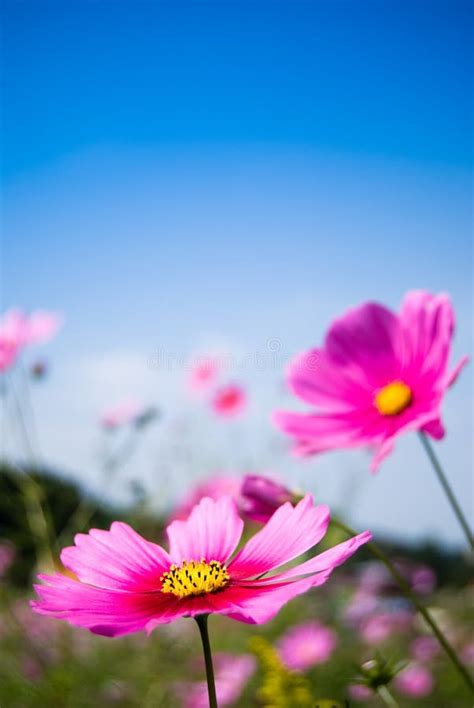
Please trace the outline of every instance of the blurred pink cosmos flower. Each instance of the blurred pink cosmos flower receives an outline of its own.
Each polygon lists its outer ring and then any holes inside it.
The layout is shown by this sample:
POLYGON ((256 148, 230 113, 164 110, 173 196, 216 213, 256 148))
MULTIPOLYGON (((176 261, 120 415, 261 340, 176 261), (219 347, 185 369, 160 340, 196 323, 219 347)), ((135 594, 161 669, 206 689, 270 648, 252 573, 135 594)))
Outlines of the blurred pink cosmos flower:
POLYGON ((474 641, 471 641, 463 647, 461 654, 463 661, 469 665, 474 666, 474 641))
POLYGON ((18 309, 10 309, 0 319, 0 373, 11 367, 20 353, 26 346, 44 343, 54 336, 62 323, 62 319, 58 314, 41 311, 34 312, 29 315, 18 309))
POLYGON ((344 612, 344 617, 349 624, 357 626, 370 615, 376 611, 379 602, 379 598, 375 593, 367 591, 364 589, 358 589, 353 595, 344 612))
POLYGON ((294 504, 302 497, 292 492, 288 488, 266 476, 254 474, 246 474, 243 479, 240 491, 242 508, 247 518, 264 524, 269 519, 279 506, 286 502, 294 504))
POLYGON ((351 684, 348 688, 348 693, 350 698, 358 702, 364 702, 374 697, 374 693, 369 687, 362 684, 351 684))
POLYGON ((410 646, 410 652, 414 659, 421 662, 431 662, 439 653, 440 648, 438 641, 433 636, 427 635, 415 637, 410 646))
MULTIPOLYGON (((229 706, 237 701, 244 689, 246 684, 256 669, 256 663, 254 657, 250 655, 234 655, 223 653, 218 653, 214 656, 216 693, 219 706, 229 706)), ((207 683, 203 681, 192 684, 180 684, 179 692, 183 697, 183 707, 188 708, 208 708, 209 704, 207 683)))
POLYGON ((315 665, 323 663, 329 660, 337 644, 337 638, 335 632, 329 628, 322 625, 315 621, 309 621, 291 628, 278 643, 279 655, 284 664, 291 670, 304 671, 315 665))
POLYGON ((307 403, 321 410, 311 413, 278 412, 275 416, 276 425, 296 440, 295 453, 309 455, 335 449, 368 446, 376 450, 370 469, 375 472, 384 458, 392 452, 397 435, 419 429, 435 439, 443 438, 445 432, 441 420, 441 405, 445 392, 453 383, 467 360, 466 356, 450 371, 448 364, 455 319, 449 296, 442 294, 435 296, 423 291, 407 292, 398 315, 380 304, 369 302, 349 311, 331 325, 322 348, 310 350, 297 358, 289 367, 288 382, 293 393, 307 403))
POLYGON ((234 500, 226 496, 216 501, 206 497, 196 506, 186 521, 174 521, 168 527, 169 551, 144 539, 125 523, 114 522, 109 531, 94 529, 87 534, 76 534, 75 545, 62 551, 61 560, 64 566, 75 574, 77 580, 59 573, 38 576, 46 584, 34 586, 40 598, 31 605, 38 613, 65 620, 72 625, 84 627, 97 634, 113 636, 144 630, 149 633, 158 625, 183 617, 195 617, 212 613, 224 614, 237 621, 260 624, 273 618, 285 603, 312 588, 324 584, 335 568, 346 560, 362 545, 370 540, 372 534, 366 531, 300 564, 273 575, 268 574, 304 554, 324 537, 330 520, 329 510, 325 505, 314 506, 312 496, 307 494, 295 508, 288 503, 279 508, 264 527, 233 556, 242 534, 243 521, 239 518, 234 500))
POLYGON ((208 358, 200 359, 191 369, 189 377, 189 385, 192 392, 200 392, 209 388, 216 380, 219 368, 217 359, 209 357, 208 358))
POLYGON ((269 477, 256 474, 247 474, 241 479, 232 476, 218 475, 205 480, 190 491, 182 503, 178 505, 171 515, 171 519, 186 519, 196 504, 203 498, 207 496, 215 500, 228 494, 234 499, 245 518, 260 523, 266 523, 277 509, 285 502, 289 502, 295 505, 303 496, 293 492, 283 485, 269 477))
POLYGON ((394 678, 394 682, 398 691, 404 695, 416 698, 424 698, 432 692, 434 685, 434 680, 431 671, 427 668, 418 664, 411 664, 394 678))
POLYGON ((436 575, 432 569, 429 566, 421 565, 413 568, 410 576, 410 580, 413 590, 421 594, 429 594, 436 588, 436 575))
POLYGON ((206 480, 199 484, 191 490, 183 501, 174 510, 171 516, 171 520, 184 520, 188 518, 195 505, 196 505, 205 497, 209 497, 215 500, 227 495, 231 497, 238 503, 241 487, 241 480, 231 476, 217 475, 206 480))
POLYGON ((125 400, 118 404, 103 411, 100 420, 102 427, 109 430, 114 430, 120 427, 137 421, 146 410, 144 406, 133 400, 125 400))
POLYGON ((214 411, 218 416, 226 418, 234 417, 241 414, 246 405, 247 399, 244 389, 240 386, 236 384, 227 384, 227 385, 220 387, 215 393, 212 399, 211 405, 214 411))
POLYGON ((7 371, 15 362, 19 349, 15 343, 7 338, 0 331, 0 373, 7 371))
POLYGON ((366 618, 362 623, 360 629, 361 638, 369 645, 378 645, 390 637, 393 633, 397 633, 405 631, 409 628, 412 622, 412 616, 407 610, 399 610, 392 612, 378 612, 366 618))

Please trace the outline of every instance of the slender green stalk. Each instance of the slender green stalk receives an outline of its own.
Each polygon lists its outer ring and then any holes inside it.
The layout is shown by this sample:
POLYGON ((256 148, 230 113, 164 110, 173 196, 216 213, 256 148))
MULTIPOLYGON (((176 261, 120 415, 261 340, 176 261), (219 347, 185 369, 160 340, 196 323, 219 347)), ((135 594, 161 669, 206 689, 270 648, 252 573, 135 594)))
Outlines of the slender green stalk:
POLYGON ((377 688, 377 693, 384 703, 391 708, 399 708, 399 705, 385 685, 382 685, 377 688))
POLYGON ((465 535, 472 550, 474 550, 474 536, 467 520, 462 510, 450 485, 438 459, 432 446, 427 436, 423 432, 419 432, 419 437, 442 487, 465 535))
MULTIPOLYGON (((429 612, 420 601, 406 580, 399 572, 394 564, 374 542, 368 542, 366 547, 387 569, 390 573, 404 595, 414 606, 424 619, 428 625, 459 674, 472 693, 474 694, 474 682, 467 670, 429 612)), ((338 520, 333 519, 332 524, 336 527, 344 531, 348 536, 354 536, 358 534, 350 527, 338 520)))
MULTIPOLYGON (((33 539, 37 547, 37 560, 39 564, 45 558, 50 566, 54 565, 52 533, 52 525, 50 517, 45 509, 42 489, 40 484, 34 480, 30 473, 19 465, 15 465, 19 471, 18 481, 21 491, 29 524, 33 539)), ((34 448, 31 443, 27 425, 24 417, 21 402, 14 385, 13 379, 10 375, 9 380, 10 391, 16 410, 16 416, 21 431, 23 444, 30 460, 30 464, 37 469, 38 465, 34 448)))
POLYGON ((218 708, 215 685, 212 657, 208 631, 208 614, 195 616, 195 618, 199 628, 201 637, 205 662, 207 683, 208 687, 209 703, 209 708, 218 708))

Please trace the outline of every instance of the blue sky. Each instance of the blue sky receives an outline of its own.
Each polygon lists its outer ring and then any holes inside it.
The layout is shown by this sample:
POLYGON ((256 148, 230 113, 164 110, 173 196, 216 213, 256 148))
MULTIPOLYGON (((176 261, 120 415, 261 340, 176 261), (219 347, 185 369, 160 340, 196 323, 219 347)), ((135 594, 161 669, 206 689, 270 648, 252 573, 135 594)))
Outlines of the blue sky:
MULTIPOLYGON (((448 290, 459 314, 455 354, 472 351, 471 237, 472 9, 468 2, 112 2, 7 2, 3 4, 3 303, 61 310, 68 323, 49 351, 55 367, 48 385, 37 394, 36 406, 45 457, 98 489, 95 420, 99 407, 127 395, 147 396, 180 416, 189 404, 181 392, 181 372, 154 371, 148 363, 158 351, 182 357, 209 347, 243 353, 265 351, 268 340, 278 339, 285 355, 319 343, 331 318, 361 300, 377 299, 396 307, 406 289, 448 290)), ((406 440, 375 481, 367 477, 365 457, 330 455, 314 465, 314 476, 283 454, 267 460, 264 441, 274 436, 267 415, 281 400, 281 372, 237 372, 255 392, 252 413, 241 431, 253 465, 270 465, 338 505, 344 484, 356 468, 364 490, 353 518, 361 524, 369 521, 392 533, 400 529, 400 516, 383 502, 396 497, 404 507, 404 535, 434 534, 456 542, 460 537, 414 441, 406 440), (407 487, 420 502, 421 509, 406 503, 407 487)), ((469 373, 447 401, 446 414, 450 435, 439 449, 455 472, 453 482, 465 500, 470 496, 471 420, 469 373)), ((204 421, 203 437, 220 451, 204 450, 195 475, 204 476, 212 465, 243 467, 226 435, 204 421)), ((164 444, 150 435, 132 471, 153 486, 164 444)), ((202 412, 189 408, 188 416, 200 417, 202 412)))

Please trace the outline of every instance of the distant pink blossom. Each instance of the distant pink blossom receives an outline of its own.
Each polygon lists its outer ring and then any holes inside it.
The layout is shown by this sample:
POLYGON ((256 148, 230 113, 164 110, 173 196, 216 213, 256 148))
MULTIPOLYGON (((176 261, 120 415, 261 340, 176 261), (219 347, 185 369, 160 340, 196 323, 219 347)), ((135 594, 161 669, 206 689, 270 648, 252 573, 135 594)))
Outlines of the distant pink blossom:
POLYGON ((241 480, 235 477, 222 475, 216 475, 205 480, 198 484, 190 490, 182 502, 176 506, 171 515, 172 520, 186 520, 196 504, 197 504, 205 497, 209 497, 215 500, 227 495, 231 496, 237 503, 240 497, 241 480))
POLYGON ((191 391, 196 392, 206 391, 215 381, 219 371, 219 367, 217 359, 209 357, 200 360, 192 367, 189 376, 189 384, 191 391))
POLYGON ((18 309, 10 309, 0 319, 0 373, 5 371, 12 366, 23 349, 27 346, 44 343, 54 336, 62 323, 62 319, 58 314, 42 311, 35 311, 29 315, 18 309))
POLYGON ((39 344, 45 343, 55 335, 62 323, 62 317, 55 313, 43 311, 34 311, 29 315, 18 309, 13 309, 6 312, 0 320, 0 335, 14 342, 21 348, 28 345, 39 344))
POLYGON ((427 635, 415 637, 410 646, 410 652, 413 658, 417 660, 417 661, 429 663, 439 654, 439 643, 433 636, 427 635))
POLYGON ((379 599, 376 594, 371 591, 367 591, 363 588, 357 590, 352 597, 344 612, 345 619, 352 625, 358 625, 369 616, 373 614, 377 608, 379 601, 379 599))
POLYGON ((358 702, 364 702, 371 699, 374 695, 374 693, 369 687, 362 684, 351 684, 348 688, 348 693, 350 698, 358 702))
POLYGON ((370 468, 375 472, 384 458, 392 452, 397 436, 412 430, 420 430, 435 439, 441 439, 445 433, 441 418, 441 405, 447 389, 453 384, 467 360, 464 356, 453 369, 448 368, 455 320, 453 308, 447 294, 435 295, 422 291, 412 291, 405 296, 400 312, 396 314, 381 304, 370 302, 351 310, 332 323, 322 347, 305 352, 291 364, 288 373, 288 384, 294 394, 317 409, 308 413, 278 412, 274 421, 283 431, 294 438, 296 454, 309 455, 342 448, 368 447, 376 451, 370 468))
POLYGON ((421 594, 429 594, 436 588, 436 575, 430 567, 421 565, 413 569, 410 579, 413 590, 421 594))
POLYGON ((337 636, 333 630, 315 621, 309 621, 293 627, 286 633, 278 643, 278 649, 281 660, 291 670, 304 671, 316 665, 328 661, 337 645, 337 636))
POLYGON ((394 683, 398 691, 404 695, 414 698, 422 698, 427 696, 432 692, 434 685, 433 675, 429 669, 419 664, 411 664, 395 677, 394 683))
POLYGON ((226 418, 234 417, 241 414, 246 405, 247 399, 246 393, 242 387, 236 384, 229 384, 219 388, 215 393, 211 401, 211 405, 215 413, 221 417, 226 418))
POLYGON ((261 523, 265 523, 279 506, 286 502, 295 503, 302 497, 296 495, 282 484, 266 476, 254 474, 248 474, 244 476, 240 492, 242 508, 247 518, 261 523))
POLYGON ((461 653, 462 658, 465 663, 474 666, 474 640, 465 645, 462 650, 461 653))
MULTIPOLYGON (((214 657, 215 681, 217 700, 219 706, 229 706, 237 701, 255 670, 256 664, 254 657, 250 655, 235 655, 223 653, 217 653, 214 657)), ((179 684, 179 692, 182 696, 184 708, 208 708, 209 704, 207 682, 202 681, 194 683, 179 684)))
POLYGON ((76 534, 75 545, 61 551, 61 563, 76 576, 69 577, 61 573, 38 576, 43 584, 34 586, 39 598, 31 604, 35 612, 63 620, 101 635, 114 636, 145 630, 149 633, 157 626, 180 618, 212 613, 222 614, 240 622, 260 624, 272 619, 287 602, 310 589, 324 584, 337 566, 343 563, 371 538, 370 532, 366 531, 301 563, 288 567, 289 563, 306 553, 325 536, 330 520, 329 509, 323 505, 314 506, 312 497, 309 493, 294 507, 288 503, 281 506, 262 529, 247 541, 234 556, 244 528, 234 500, 227 496, 215 501, 206 497, 195 507, 186 521, 173 521, 167 528, 169 551, 143 538, 124 522, 114 522, 109 531, 93 529, 87 534, 76 534), (285 565, 287 570, 270 573, 285 565))
POLYGON ((393 634, 408 630, 412 622, 412 616, 408 611, 402 610, 391 612, 379 612, 370 616, 363 620, 359 630, 361 638, 368 644, 373 645, 377 645, 383 642, 393 634))
POLYGON ((17 356, 19 352, 19 348, 14 342, 10 340, 6 337, 0 332, 0 373, 3 373, 13 366, 16 360, 17 356))
POLYGON ((133 400, 125 400, 118 404, 103 411, 100 421, 102 426, 103 427, 109 430, 114 430, 122 426, 135 422, 145 412, 145 407, 133 400))
POLYGON ((369 561, 371 562, 364 563, 360 572, 358 585, 361 590, 367 593, 373 593, 375 594, 381 592, 391 580, 384 566, 379 561, 369 561))
POLYGON ((61 326, 63 321, 61 316, 55 313, 43 311, 35 311, 29 316, 28 321, 26 335, 26 344, 41 344, 46 342, 53 338, 61 326))

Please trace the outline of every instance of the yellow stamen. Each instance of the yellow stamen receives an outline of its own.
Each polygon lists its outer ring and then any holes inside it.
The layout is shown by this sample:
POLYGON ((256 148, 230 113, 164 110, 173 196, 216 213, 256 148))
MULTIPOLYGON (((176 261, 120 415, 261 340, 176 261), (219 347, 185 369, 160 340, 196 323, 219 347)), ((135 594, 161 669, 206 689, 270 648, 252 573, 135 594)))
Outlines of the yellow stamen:
POLYGON ((412 391, 404 382, 396 380, 388 384, 378 391, 375 397, 374 402, 377 409, 383 416, 393 416, 399 414, 409 406, 412 400, 412 391))
POLYGON ((167 573, 166 571, 160 579, 162 583, 161 591, 164 593, 171 593, 180 598, 211 593, 221 589, 227 584, 230 578, 227 569, 219 561, 213 560, 207 562, 203 559, 200 561, 184 561, 180 566, 172 565, 167 573))

